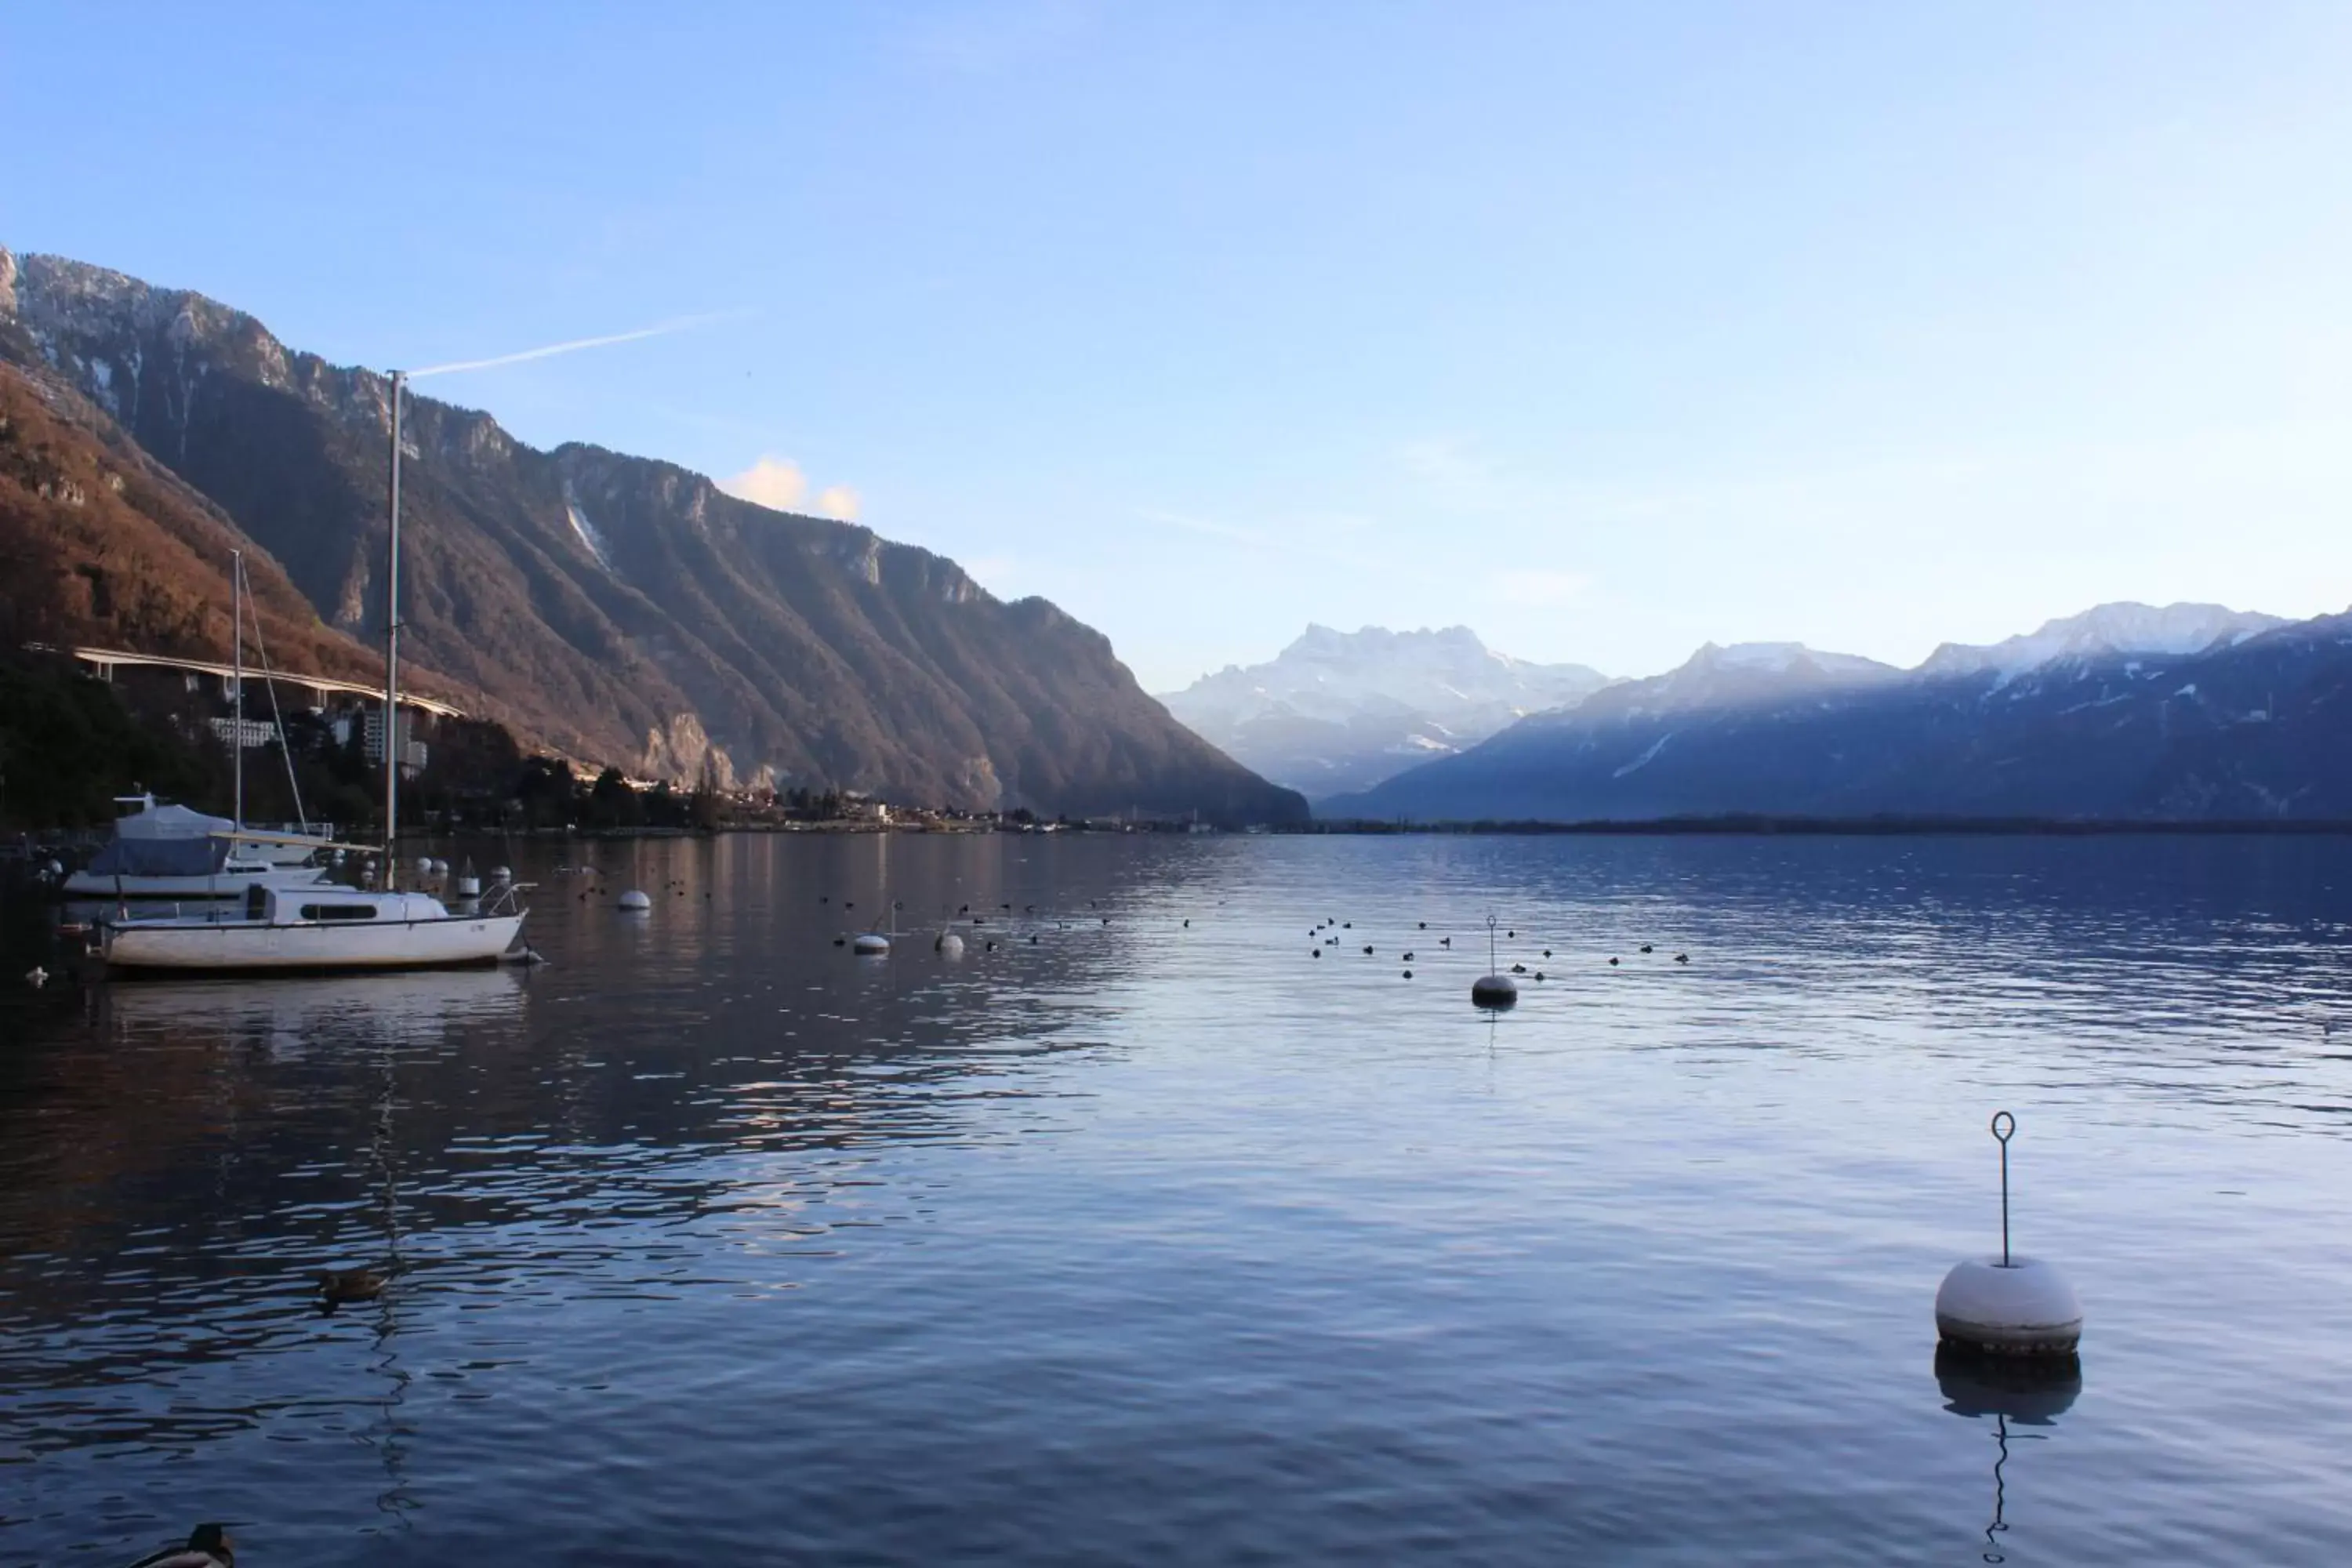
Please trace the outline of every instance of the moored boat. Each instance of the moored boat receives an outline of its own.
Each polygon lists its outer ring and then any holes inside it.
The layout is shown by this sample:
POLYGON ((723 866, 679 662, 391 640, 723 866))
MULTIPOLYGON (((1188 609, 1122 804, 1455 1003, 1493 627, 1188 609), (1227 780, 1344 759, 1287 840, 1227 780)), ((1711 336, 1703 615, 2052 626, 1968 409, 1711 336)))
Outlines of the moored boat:
MULTIPOLYGON (((383 889, 354 889, 320 880, 302 886, 271 887, 263 872, 236 909, 137 919, 123 910, 99 926, 99 952, 110 968, 213 972, 431 968, 496 963, 516 941, 526 912, 518 900, 529 885, 505 881, 485 903, 452 910, 428 893, 402 891, 397 885, 399 745, 395 745, 399 662, 398 574, 402 375, 394 374, 391 389, 391 449, 387 543, 383 889)), ((205 842, 226 845, 240 837, 277 838, 232 824, 205 842)), ((242 771, 238 774, 239 817, 242 814, 242 771)))
POLYGON ((68 875, 61 887, 66 897, 83 899, 165 899, 188 901, 241 898, 252 888, 295 889, 327 885, 324 870, 310 867, 281 868, 265 860, 235 853, 232 837, 225 836, 195 838, 120 837, 102 847, 88 867, 68 875))
POLYGON ((414 892, 375 892, 330 884, 299 889, 251 888, 240 907, 193 915, 116 918, 100 925, 100 952, 110 967, 131 970, 235 971, 425 968, 495 963, 515 942, 524 915, 509 895, 482 909, 452 910, 430 895, 414 892))

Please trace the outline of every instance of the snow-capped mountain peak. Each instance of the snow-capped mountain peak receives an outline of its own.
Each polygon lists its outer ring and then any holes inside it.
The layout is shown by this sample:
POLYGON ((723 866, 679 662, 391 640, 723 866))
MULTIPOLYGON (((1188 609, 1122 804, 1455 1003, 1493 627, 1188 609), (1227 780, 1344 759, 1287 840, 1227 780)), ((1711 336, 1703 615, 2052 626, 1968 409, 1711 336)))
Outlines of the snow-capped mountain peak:
POLYGON ((1271 661, 1248 667, 1230 666, 1160 700, 1181 722, 1273 779, 1290 779, 1311 795, 1367 786, 1403 768, 1480 741, 1526 714, 1578 701, 1607 682, 1586 666, 1531 664, 1489 649, 1468 626, 1401 631, 1368 626, 1351 634, 1311 624, 1271 661))
POLYGON ((2284 623, 2280 617, 2210 604, 2178 603, 2159 607, 2131 602, 2102 605, 2074 616, 2051 620, 2036 630, 1986 646, 1943 644, 1919 668, 1919 674, 1934 677, 1963 676, 1992 671, 2003 681, 2061 659, 2093 659, 2115 656, 2146 655, 2179 657, 2241 641, 2284 623))

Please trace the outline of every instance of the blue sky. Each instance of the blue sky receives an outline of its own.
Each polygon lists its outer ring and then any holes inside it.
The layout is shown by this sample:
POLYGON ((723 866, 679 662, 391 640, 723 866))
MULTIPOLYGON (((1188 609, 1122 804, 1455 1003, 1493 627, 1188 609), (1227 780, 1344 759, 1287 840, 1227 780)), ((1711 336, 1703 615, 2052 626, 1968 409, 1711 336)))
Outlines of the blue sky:
POLYGON ((1234 5, 1021 1, 977 5, 16 6, 0 12, 0 245, 69 254, 244 306, 290 342, 345 362, 419 366, 688 321, 667 334, 426 383, 543 446, 578 438, 771 484, 959 559, 1001 595, 1043 594, 1104 630, 1151 689, 1271 655, 1306 624, 1469 625, 1507 651, 1640 675, 1676 663, 1702 640, 1790 639, 1910 663, 1945 639, 1989 641, 2102 600, 2199 598, 2301 616, 2352 605, 2352 8, 2337 5, 1234 5))

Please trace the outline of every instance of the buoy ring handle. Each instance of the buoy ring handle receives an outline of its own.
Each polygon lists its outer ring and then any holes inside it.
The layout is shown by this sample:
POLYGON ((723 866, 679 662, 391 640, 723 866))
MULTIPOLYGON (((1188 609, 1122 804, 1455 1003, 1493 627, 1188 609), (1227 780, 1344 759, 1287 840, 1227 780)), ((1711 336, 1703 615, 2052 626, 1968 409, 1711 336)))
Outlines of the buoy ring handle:
POLYGON ((2016 1128, 2015 1117, 2006 1110, 1994 1113, 1990 1124, 1992 1134, 2004 1147, 2014 1134, 2016 1128))

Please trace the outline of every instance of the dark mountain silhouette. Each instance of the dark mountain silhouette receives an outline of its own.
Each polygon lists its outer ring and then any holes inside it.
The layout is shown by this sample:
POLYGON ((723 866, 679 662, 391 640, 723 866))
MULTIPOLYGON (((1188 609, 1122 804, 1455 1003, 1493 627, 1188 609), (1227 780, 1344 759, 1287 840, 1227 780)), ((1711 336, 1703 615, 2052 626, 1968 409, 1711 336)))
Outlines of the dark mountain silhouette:
MULTIPOLYGON (((950 561, 845 523, 773 511, 724 494, 708 479, 671 465, 572 444, 545 453, 515 441, 488 415, 412 395, 404 476, 404 647, 469 703, 586 760, 614 760, 646 774, 831 785, 929 802, 1077 814, 1192 812, 1228 821, 1286 821, 1305 816, 1304 800, 1257 777, 1180 726, 1139 687, 1102 637, 1040 598, 1000 603, 950 561)), ((62 378, 125 435, 256 540, 328 626, 370 641, 380 637, 388 379, 287 349, 251 317, 219 303, 68 259, 0 252, 0 355, 62 378)))
POLYGON ((1325 805, 1325 816, 1432 820, 1625 820, 1736 814, 1828 817, 1885 816, 2147 820, 2352 819, 2352 615, 2252 629, 2269 617, 2240 617, 2198 651, 2136 651, 2079 641, 2029 667, 1948 648, 1913 672, 1786 646, 1705 650, 1674 673, 1608 687, 1572 709, 1530 717, 1479 746, 1325 805))

